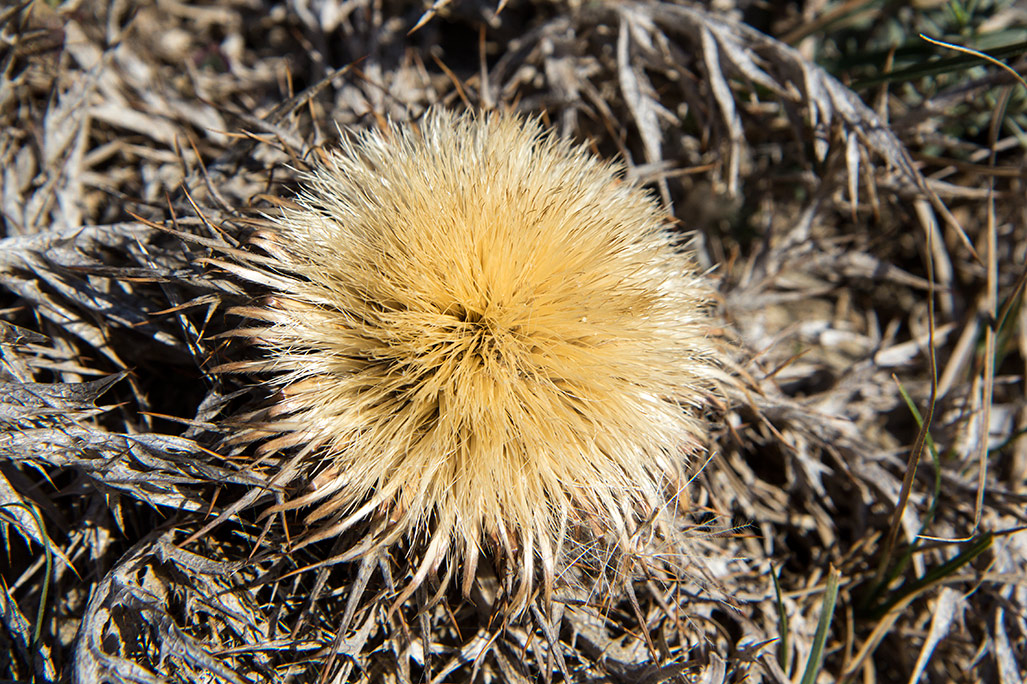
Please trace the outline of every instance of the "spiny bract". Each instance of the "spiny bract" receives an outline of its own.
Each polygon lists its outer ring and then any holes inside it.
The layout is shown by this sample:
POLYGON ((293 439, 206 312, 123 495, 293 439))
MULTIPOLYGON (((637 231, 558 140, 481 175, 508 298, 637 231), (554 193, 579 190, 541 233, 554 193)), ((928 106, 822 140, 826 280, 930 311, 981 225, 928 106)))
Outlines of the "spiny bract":
POLYGON ((267 351, 258 369, 271 372, 283 392, 264 430, 282 435, 264 447, 305 446, 304 466, 288 477, 308 480, 309 492, 276 510, 320 502, 307 520, 319 522, 307 541, 335 536, 359 522, 376 521, 358 548, 385 548, 402 539, 422 545, 411 586, 418 585, 445 560, 463 571, 465 592, 481 552, 492 553, 523 590, 540 571, 547 584, 586 547, 629 552, 637 529, 663 511, 682 483, 682 464, 700 445, 696 411, 708 395, 716 362, 708 335, 707 290, 653 198, 621 178, 620 169, 512 114, 456 115, 434 109, 417 125, 397 125, 357 135, 323 156, 294 205, 288 204, 259 243, 275 258, 260 268, 276 292, 268 309, 247 308, 243 314, 264 321, 251 333, 267 351))

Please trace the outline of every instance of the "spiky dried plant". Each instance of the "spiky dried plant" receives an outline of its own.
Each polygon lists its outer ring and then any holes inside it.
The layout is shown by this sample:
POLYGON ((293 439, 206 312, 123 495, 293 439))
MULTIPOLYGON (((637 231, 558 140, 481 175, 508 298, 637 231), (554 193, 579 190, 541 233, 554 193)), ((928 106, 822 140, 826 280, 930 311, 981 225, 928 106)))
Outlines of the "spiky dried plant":
POLYGON ((539 573, 548 591, 570 555, 630 554, 640 527, 663 518, 682 484, 683 462, 703 447, 698 411, 712 388, 718 355, 709 335, 708 290, 655 201, 645 191, 621 179, 619 168, 543 131, 539 123, 504 114, 458 116, 436 108, 416 126, 393 125, 346 140, 306 175, 306 189, 255 240, 272 259, 254 255, 233 268, 275 289, 268 306, 237 310, 262 324, 242 331, 267 350, 260 362, 228 366, 270 373, 281 397, 259 432, 278 436, 262 446, 263 453, 300 446, 303 467, 291 469, 286 479, 306 478, 310 491, 273 509, 277 511, 316 503, 307 543, 341 534, 359 522, 372 521, 364 549, 421 539, 423 556, 404 597, 444 562, 461 569, 466 593, 482 550, 496 551, 524 597, 539 573))

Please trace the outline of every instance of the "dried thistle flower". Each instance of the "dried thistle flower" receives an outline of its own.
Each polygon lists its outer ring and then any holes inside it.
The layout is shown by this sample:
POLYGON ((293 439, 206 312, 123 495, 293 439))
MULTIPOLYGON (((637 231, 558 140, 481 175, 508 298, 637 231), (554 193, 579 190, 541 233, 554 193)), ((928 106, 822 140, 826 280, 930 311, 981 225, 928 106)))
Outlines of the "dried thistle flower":
POLYGON ((524 594, 539 573, 548 591, 572 552, 590 544, 630 553, 633 535, 677 494, 686 455, 701 449, 701 426, 695 415, 710 390, 716 354, 708 336, 707 290, 651 196, 621 179, 619 169, 513 115, 459 116, 435 109, 417 126, 395 125, 346 140, 306 177, 306 189, 257 241, 274 259, 244 257, 250 265, 234 269, 277 290, 268 307, 240 311, 262 324, 246 331, 266 349, 265 359, 247 367, 272 373, 282 397, 261 429, 278 437, 262 446, 265 453, 298 445, 304 449, 285 479, 305 478, 311 489, 275 511, 316 503, 308 542, 341 534, 359 522, 369 527, 357 551, 387 547, 401 539, 420 543, 420 558, 404 598, 448 557, 450 570, 460 567, 466 593, 482 549, 507 559, 502 566, 524 594))

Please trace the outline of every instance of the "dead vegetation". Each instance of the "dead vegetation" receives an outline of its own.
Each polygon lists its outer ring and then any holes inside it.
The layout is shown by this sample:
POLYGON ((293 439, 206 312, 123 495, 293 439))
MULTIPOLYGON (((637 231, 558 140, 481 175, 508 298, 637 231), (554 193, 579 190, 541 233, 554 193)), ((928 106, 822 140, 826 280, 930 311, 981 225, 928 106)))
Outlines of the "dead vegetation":
MULTIPOLYGON (((1006 72, 968 59, 937 74, 923 70, 935 48, 909 53, 917 30, 944 32, 945 8, 914 13, 885 3, 796 3, 785 10, 728 1, 709 8, 663 2, 439 2, 427 17, 420 3, 287 1, 50 3, 36 0, 0 10, 0 282, 2 286, 0 418, 0 524, 5 536, 0 597, 0 672, 9 681, 593 681, 597 682, 746 681, 1023 682, 1027 657, 1027 461, 1024 371, 1027 337, 1022 302, 1027 244, 1023 128, 1025 93, 1006 72), (504 621, 507 597, 483 564, 469 599, 452 590, 432 604, 430 582, 406 606, 389 611, 415 561, 402 550, 327 564, 343 548, 330 541, 291 551, 300 517, 260 517, 280 497, 246 469, 247 447, 232 442, 243 414, 267 398, 255 382, 215 375, 210 369, 253 351, 217 335, 237 323, 224 312, 265 294, 203 261, 239 247, 279 197, 289 197, 310 153, 338 137, 336 128, 415 118, 430 104, 538 112, 560 133, 624 160, 695 235, 699 256, 719 282, 726 331, 744 345, 736 391, 711 413, 713 458, 696 476, 680 523, 690 534, 687 580, 661 574, 596 595, 558 591, 552 612, 536 605, 517 621, 504 621), (869 36, 884 53, 845 49, 869 36), (818 65, 866 84, 853 91, 818 65)), ((955 37, 1022 41, 1024 18, 1013 3, 994 2, 955 37)), ((1015 49, 1003 59, 1023 71, 1015 49)))

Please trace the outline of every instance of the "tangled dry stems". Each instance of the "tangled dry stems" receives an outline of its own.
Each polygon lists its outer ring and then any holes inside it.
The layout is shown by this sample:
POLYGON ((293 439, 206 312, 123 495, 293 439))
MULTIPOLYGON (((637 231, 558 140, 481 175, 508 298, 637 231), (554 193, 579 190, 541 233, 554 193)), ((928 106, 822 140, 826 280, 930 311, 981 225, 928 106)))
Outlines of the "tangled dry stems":
MULTIPOLYGON (((1013 292, 1024 261, 1022 152, 1014 140, 995 140, 997 204, 989 217, 981 171, 991 149, 950 133, 953 121, 933 106, 987 96, 1000 81, 975 78, 906 107, 895 129, 918 156, 914 166, 897 136, 853 94, 785 45, 700 8, 652 2, 553 6, 470 4, 404 38, 423 10, 403 3, 363 4, 349 16, 319 15, 300 0, 283 10, 237 2, 208 7, 161 4, 123 15, 121 5, 2 11, 1 153, 5 236, 0 272, 7 299, 2 335, 5 382, 0 484, 11 542, 2 601, 7 677, 53 682, 62 676, 180 680, 273 681, 330 674, 341 680, 556 679, 622 681, 705 673, 709 680, 781 681, 802 668, 812 641, 828 566, 841 569, 839 608, 823 669, 828 677, 996 681, 1000 672, 1024 677, 1024 534, 1002 534, 1023 524, 1023 325, 995 343, 995 357, 977 352, 1002 299, 1013 292), (385 116, 404 121, 436 101, 457 108, 469 105, 545 113, 558 134, 589 143, 603 158, 623 157, 631 177, 648 183, 699 238, 697 257, 714 272, 731 329, 753 354, 748 385, 715 413, 717 454, 688 491, 694 576, 644 578, 614 593, 557 595, 547 616, 531 602, 521 622, 503 623, 509 597, 483 569, 469 599, 451 591, 427 609, 387 611, 425 555, 416 548, 371 554, 356 564, 324 565, 346 548, 328 540, 283 555, 303 520, 291 514, 260 520, 259 511, 285 500, 282 491, 260 489, 247 445, 220 447, 235 417, 261 400, 248 386, 210 373, 236 353, 222 337, 225 307, 257 303, 252 286, 198 263, 239 247, 272 207, 262 197, 295 191, 294 172, 339 124, 374 129, 385 116), (932 384, 924 352, 932 341, 938 351, 939 387, 933 435, 940 457, 916 469, 906 515, 894 514, 917 427, 892 375, 923 409, 932 384), (456 45, 474 45, 476 17, 487 21, 484 67, 456 45), (895 556, 882 559, 882 539, 894 519, 902 523, 895 556), (730 590, 730 601, 699 584, 700 570, 716 576, 730 590), (926 187, 942 196, 964 234, 923 194, 926 187), (996 534, 966 546, 951 541, 979 531, 996 534), (933 278, 937 309, 933 327, 926 311, 933 278), (784 627, 769 572, 779 574, 784 627), (874 584, 883 561, 890 583, 874 584), (36 608, 46 608, 36 640, 36 608), (944 541, 917 541, 919 531, 944 541)), ((434 586, 421 586, 415 604, 428 606, 434 586)))

